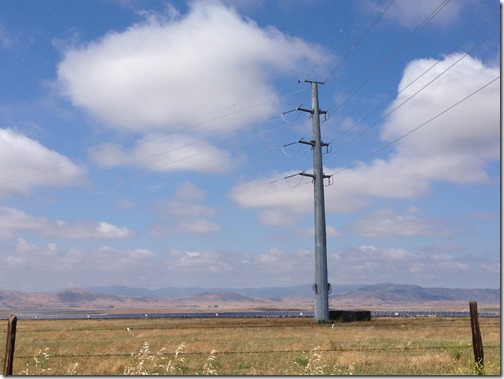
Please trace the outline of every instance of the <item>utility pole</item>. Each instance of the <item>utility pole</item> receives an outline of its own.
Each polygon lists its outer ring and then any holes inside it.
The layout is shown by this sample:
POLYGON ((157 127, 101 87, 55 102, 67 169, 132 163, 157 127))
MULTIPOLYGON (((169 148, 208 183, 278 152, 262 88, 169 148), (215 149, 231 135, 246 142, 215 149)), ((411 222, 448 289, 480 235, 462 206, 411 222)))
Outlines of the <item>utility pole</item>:
POLYGON ((321 141, 320 120, 320 115, 328 112, 319 110, 318 93, 318 84, 324 83, 312 81, 304 81, 311 83, 312 103, 312 109, 305 109, 298 107, 298 110, 310 113, 312 118, 312 141, 309 142, 301 140, 300 143, 308 144, 312 146, 313 154, 313 174, 300 173, 301 175, 312 177, 314 185, 314 214, 315 236, 315 283, 313 287, 316 302, 315 309, 315 318, 317 322, 329 321, 329 305, 328 297, 330 290, 330 284, 328 283, 327 252, 325 213, 324 186, 324 179, 330 177, 323 174, 322 147, 329 145, 321 141))

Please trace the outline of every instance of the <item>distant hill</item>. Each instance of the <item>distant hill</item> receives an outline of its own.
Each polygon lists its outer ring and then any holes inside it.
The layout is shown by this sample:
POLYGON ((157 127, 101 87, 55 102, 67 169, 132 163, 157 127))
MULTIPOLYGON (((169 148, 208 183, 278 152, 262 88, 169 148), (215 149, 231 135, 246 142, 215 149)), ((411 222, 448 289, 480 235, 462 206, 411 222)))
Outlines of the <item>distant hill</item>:
POLYGON ((246 297, 234 292, 220 293, 205 292, 201 294, 197 295, 191 297, 191 299, 197 302, 234 302, 251 301, 255 301, 252 298, 246 297))
MULTIPOLYGON (((457 301, 469 301, 473 299, 492 303, 500 301, 500 289, 464 289, 442 288, 427 288, 416 285, 409 285, 389 283, 371 285, 333 285, 330 298, 339 299, 351 298, 356 299, 374 299, 393 302, 457 301)), ((143 288, 132 288, 125 286, 90 287, 84 290, 90 293, 113 296, 130 297, 147 297, 151 298, 168 297, 192 297, 207 293, 218 294, 228 294, 232 293, 253 299, 283 299, 291 297, 313 297, 312 285, 302 285, 286 287, 238 288, 213 288, 191 287, 182 288, 172 287, 167 287, 155 290, 150 290, 143 288)))
MULTIPOLYGON (((87 292, 119 296, 124 296, 129 297, 133 296, 142 297, 183 297, 199 295, 206 292, 217 293, 228 293, 233 292, 251 298, 277 298, 300 297, 309 297, 313 296, 312 285, 308 284, 286 287, 272 287, 250 288, 213 288, 191 287, 180 288, 176 287, 169 287, 153 290, 142 288, 133 288, 125 286, 113 286, 91 287, 85 288, 87 292)), ((355 289, 362 287, 364 285, 333 285, 332 295, 343 294, 355 289)))
MULTIPOLYGON (((118 286, 95 287, 83 289, 75 288, 53 293, 30 293, 15 291, 0 291, 0 311, 19 309, 44 309, 83 308, 87 309, 118 308, 126 309, 138 307, 180 307, 219 306, 250 306, 254 304, 265 307, 280 304, 284 306, 297 303, 313 306, 313 295, 311 285, 299 285, 301 286, 234 289, 228 288, 207 289, 199 287, 181 288, 168 287, 156 290, 118 286)), ((404 305, 434 302, 464 302, 473 300, 500 307, 500 289, 470 289, 426 288, 414 285, 407 285, 388 283, 363 286, 352 285, 344 286, 334 285, 329 299, 336 305, 357 306, 362 303, 370 306, 388 304, 404 305)))
POLYGON ((405 285, 389 283, 383 283, 381 284, 371 285, 362 287, 343 295, 335 296, 336 299, 343 299, 350 298, 354 300, 369 300, 371 299, 389 302, 396 302, 403 303, 437 301, 466 301, 477 300, 482 302, 497 303, 500 301, 500 289, 461 289, 439 288, 426 288, 415 285, 405 285))
POLYGON ((81 289, 70 289, 54 293, 29 293, 17 291, 4 291, 0 290, 0 309, 16 309, 39 308, 52 308, 62 306, 73 306, 79 304, 91 303, 98 304, 105 304, 113 302, 117 303, 123 300, 119 297, 101 294, 94 294, 81 289))
POLYGON ((59 301, 63 303, 73 303, 87 301, 93 301, 99 298, 105 297, 109 298, 112 296, 105 296, 103 295, 90 293, 81 289, 68 289, 55 294, 55 298, 59 301))

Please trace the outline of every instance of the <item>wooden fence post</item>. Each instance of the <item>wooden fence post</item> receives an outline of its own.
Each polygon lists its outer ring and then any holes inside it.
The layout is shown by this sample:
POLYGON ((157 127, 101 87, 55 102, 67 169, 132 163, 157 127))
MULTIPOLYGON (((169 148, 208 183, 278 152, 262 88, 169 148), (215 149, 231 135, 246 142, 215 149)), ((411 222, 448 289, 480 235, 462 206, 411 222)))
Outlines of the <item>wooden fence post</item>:
POLYGON ((12 375, 13 371, 13 364, 15 345, 16 330, 17 320, 17 316, 11 315, 8 321, 8 325, 6 343, 4 364, 4 368, 3 375, 6 376, 12 375))
POLYGON ((469 304, 470 308, 471 325, 472 335, 472 340, 473 350, 476 366, 478 373, 482 374, 484 369, 484 355, 482 339, 479 326, 477 306, 477 302, 472 300, 469 304))

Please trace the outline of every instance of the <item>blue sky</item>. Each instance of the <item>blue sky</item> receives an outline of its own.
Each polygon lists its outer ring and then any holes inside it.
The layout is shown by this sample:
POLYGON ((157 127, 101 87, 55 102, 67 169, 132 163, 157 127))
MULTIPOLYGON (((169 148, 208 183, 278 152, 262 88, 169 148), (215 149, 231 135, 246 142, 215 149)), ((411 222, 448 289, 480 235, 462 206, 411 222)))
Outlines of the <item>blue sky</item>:
POLYGON ((311 119, 295 107, 311 107, 309 80, 320 81, 318 101, 329 117, 321 124, 323 141, 331 144, 324 157, 324 173, 333 177, 325 189, 329 281, 334 285, 390 282, 421 285, 425 287, 500 288, 500 4, 496 1, 389 0, 331 1, 310 0, 174 1, 125 0, 65 1, 0 1, 0 236, 1 290, 41 291, 116 284, 154 289, 168 286, 239 287, 287 286, 314 282, 313 185, 298 172, 311 171, 312 155, 309 146, 295 142, 311 139, 311 119))

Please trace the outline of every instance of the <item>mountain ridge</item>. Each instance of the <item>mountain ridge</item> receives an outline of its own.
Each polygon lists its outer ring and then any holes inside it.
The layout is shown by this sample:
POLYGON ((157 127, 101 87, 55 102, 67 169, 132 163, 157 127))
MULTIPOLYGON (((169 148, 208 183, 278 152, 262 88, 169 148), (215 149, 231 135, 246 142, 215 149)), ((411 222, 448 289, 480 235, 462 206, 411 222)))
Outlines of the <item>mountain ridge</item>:
POLYGON ((362 287, 353 291, 349 294, 339 296, 340 300, 349 296, 369 299, 373 298, 378 300, 402 302, 406 300, 413 302, 442 301, 470 301, 477 298, 479 301, 494 302, 500 302, 500 289, 466 289, 454 288, 432 287, 429 288, 416 285, 408 285, 389 283, 382 283, 380 284, 370 285, 362 287))
MULTIPOLYGON (((237 293, 245 297, 258 298, 273 298, 302 297, 313 296, 312 285, 308 284, 285 287, 270 287, 248 288, 214 288, 192 287, 168 287, 152 290, 137 287, 133 288, 125 286, 117 285, 97 287, 90 287, 84 288, 87 292, 121 296, 158 297, 169 297, 192 296, 207 292, 216 293, 237 293)), ((354 285, 334 285, 332 294, 342 294, 363 286, 363 284, 358 284, 354 285)))
MULTIPOLYGON (((238 288, 213 288, 191 287, 183 288, 169 287, 153 290, 123 286, 111 286, 68 289, 56 292, 32 293, 17 291, 0 291, 0 310, 39 308, 77 307, 100 308, 133 308, 141 306, 152 306, 156 307, 171 306, 179 307, 188 306, 228 305, 245 306, 262 304, 264 306, 278 304, 286 305, 298 302, 301 298, 303 304, 312 304, 313 294, 310 284, 288 287, 238 288)), ((428 288, 420 286, 388 283, 369 285, 333 285, 329 300, 341 305, 348 304, 370 306, 384 304, 426 304, 430 302, 457 302, 476 301, 500 306, 500 289, 465 289, 434 287, 428 288)))

